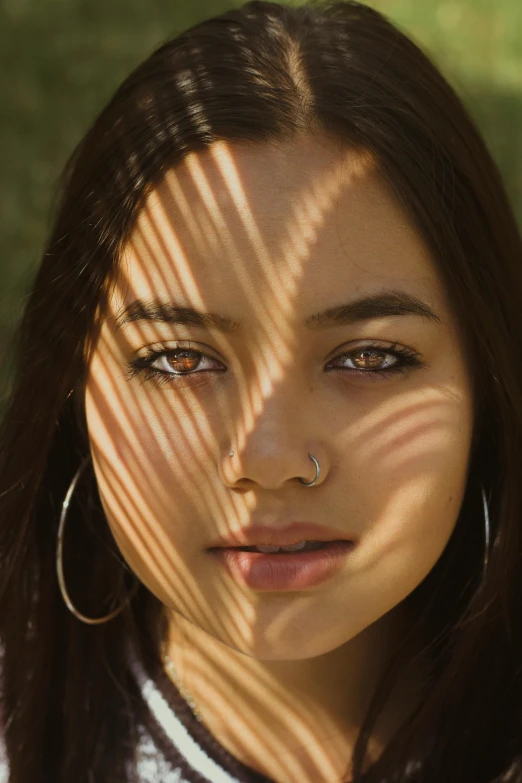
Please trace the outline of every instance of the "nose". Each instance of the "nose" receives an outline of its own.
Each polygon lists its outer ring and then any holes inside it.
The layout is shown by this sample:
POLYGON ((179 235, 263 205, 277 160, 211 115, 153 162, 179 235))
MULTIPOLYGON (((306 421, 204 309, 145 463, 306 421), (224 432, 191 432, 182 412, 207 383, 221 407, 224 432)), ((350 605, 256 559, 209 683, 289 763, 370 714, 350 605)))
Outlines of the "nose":
POLYGON ((278 395, 264 401, 262 410, 257 413, 252 427, 247 431, 236 428, 236 442, 224 444, 221 456, 221 478, 228 487, 255 485, 266 489, 275 490, 290 482, 300 485, 299 480, 309 483, 317 477, 316 465, 309 455, 313 455, 320 465, 319 477, 314 487, 325 481, 328 466, 325 447, 314 432, 314 417, 303 413, 295 403, 295 395, 278 395))

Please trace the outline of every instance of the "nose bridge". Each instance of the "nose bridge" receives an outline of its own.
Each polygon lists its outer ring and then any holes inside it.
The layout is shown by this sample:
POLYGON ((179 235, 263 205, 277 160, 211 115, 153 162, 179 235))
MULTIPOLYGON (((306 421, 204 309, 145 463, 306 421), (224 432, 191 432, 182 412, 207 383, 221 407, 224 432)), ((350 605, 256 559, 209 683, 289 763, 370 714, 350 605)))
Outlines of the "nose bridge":
POLYGON ((295 383, 284 374, 282 378, 272 384, 272 388, 263 395, 259 395, 258 399, 254 401, 250 425, 245 432, 245 442, 253 438, 273 437, 277 440, 288 436, 295 437, 292 433, 298 424, 298 394, 295 383))
POLYGON ((315 396, 305 376, 304 367, 294 354, 289 361, 279 364, 280 372, 268 373, 266 363, 262 372, 256 361, 251 364, 252 375, 248 373, 242 391, 237 398, 232 421, 232 437, 222 450, 220 474, 225 485, 231 488, 254 488, 272 490, 279 489, 302 478, 306 481, 314 480, 315 468, 308 454, 314 455, 320 462, 321 484, 328 474, 326 450, 319 434, 312 407, 315 396))

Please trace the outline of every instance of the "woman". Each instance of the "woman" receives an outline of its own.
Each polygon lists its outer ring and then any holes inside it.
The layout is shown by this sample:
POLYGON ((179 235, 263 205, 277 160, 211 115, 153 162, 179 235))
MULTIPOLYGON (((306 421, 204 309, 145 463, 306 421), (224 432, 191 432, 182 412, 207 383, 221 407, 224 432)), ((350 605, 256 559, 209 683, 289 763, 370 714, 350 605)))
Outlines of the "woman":
POLYGON ((522 780, 520 661, 522 404, 522 243, 496 167, 459 100, 425 55, 376 11, 354 2, 296 7, 253 2, 203 23, 165 44, 129 76, 78 146, 66 168, 61 203, 22 321, 17 344, 18 363, 1 436, 1 547, 0 634, 3 645, 3 713, 11 783, 122 781, 428 782, 473 783, 522 780))

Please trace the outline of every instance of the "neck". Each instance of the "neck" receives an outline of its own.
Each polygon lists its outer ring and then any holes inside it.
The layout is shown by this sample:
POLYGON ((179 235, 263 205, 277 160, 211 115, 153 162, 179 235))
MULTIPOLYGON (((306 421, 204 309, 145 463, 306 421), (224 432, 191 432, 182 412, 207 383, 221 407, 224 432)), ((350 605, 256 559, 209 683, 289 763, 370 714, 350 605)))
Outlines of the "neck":
MULTIPOLYGON (((239 760, 280 783, 299 780, 303 783, 330 783, 341 780, 350 767, 351 756, 359 731, 380 678, 405 630, 404 613, 397 608, 343 645, 323 655, 303 660, 259 660, 229 647, 187 621, 178 614, 171 613, 166 651, 176 668, 179 679, 198 707, 203 721, 215 738, 239 760)), ((420 666, 401 677, 395 685, 377 722, 368 746, 368 765, 378 759, 388 742, 419 700, 421 675, 420 666)))

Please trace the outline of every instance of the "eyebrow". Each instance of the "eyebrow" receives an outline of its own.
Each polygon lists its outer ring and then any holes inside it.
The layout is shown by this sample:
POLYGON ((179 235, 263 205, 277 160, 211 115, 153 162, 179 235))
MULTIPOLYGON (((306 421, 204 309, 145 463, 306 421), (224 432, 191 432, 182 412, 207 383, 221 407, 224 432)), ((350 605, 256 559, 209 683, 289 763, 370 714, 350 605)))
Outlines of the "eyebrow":
MULTIPOLYGON (((392 290, 358 298, 347 303, 338 305, 308 316, 302 321, 302 325, 311 330, 318 330, 343 325, 348 325, 360 321, 391 316, 415 315, 441 323, 441 319, 427 304, 415 296, 404 291, 392 290)), ((147 321, 174 324, 189 325, 217 330, 224 333, 233 333, 241 330, 240 323, 218 313, 200 311, 192 307, 182 306, 158 300, 142 300, 138 299, 122 309, 115 318, 117 331, 126 324, 147 321)))

